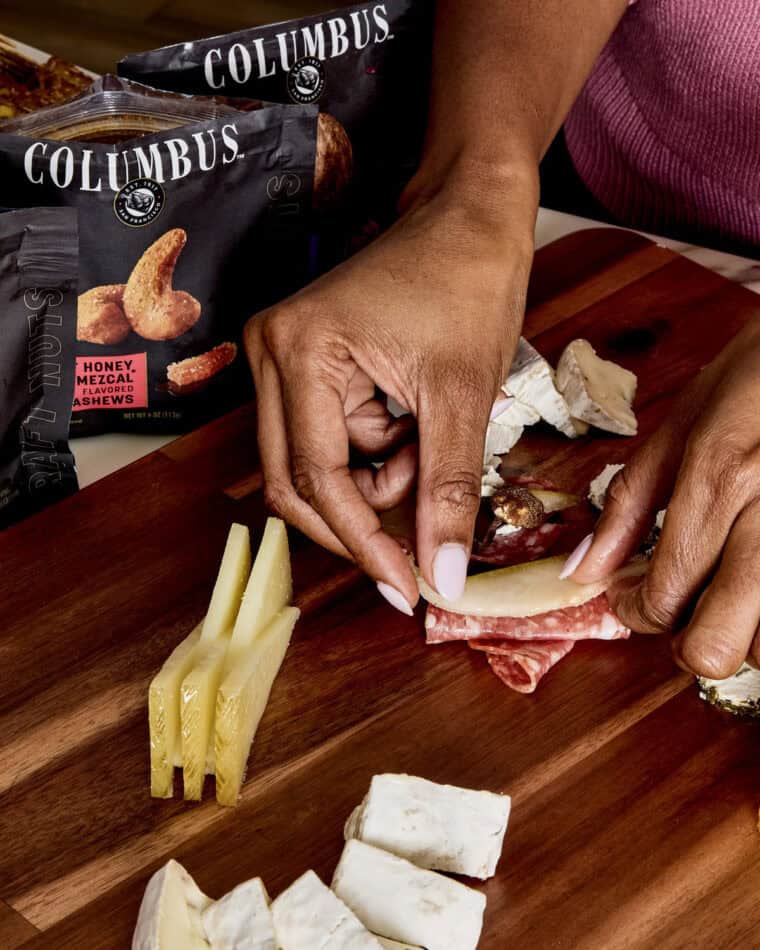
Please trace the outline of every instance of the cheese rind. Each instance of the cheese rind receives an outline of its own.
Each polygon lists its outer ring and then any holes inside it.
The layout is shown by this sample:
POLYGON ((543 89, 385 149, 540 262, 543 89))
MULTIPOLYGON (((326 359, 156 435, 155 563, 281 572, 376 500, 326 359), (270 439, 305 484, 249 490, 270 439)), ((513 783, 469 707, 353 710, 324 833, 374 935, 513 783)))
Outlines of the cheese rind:
POLYGON ((295 624, 300 614, 297 608, 285 607, 255 640, 244 658, 226 673, 217 693, 215 723, 215 765, 217 802, 233 807, 237 802, 245 773, 248 756, 274 682, 285 656, 295 624))
POLYGON ((349 840, 345 846, 332 883, 333 889, 369 930, 400 942, 424 947, 428 950, 475 950, 481 933, 485 901, 484 895, 460 883, 435 872, 419 868, 410 862, 357 840, 349 840))
POLYGON ((418 572, 417 576, 420 593, 428 602, 454 613, 476 616, 499 617, 527 617, 582 604, 604 592, 614 579, 630 576, 639 576, 646 572, 646 561, 631 561, 612 577, 588 584, 578 584, 570 578, 564 580, 559 577, 567 558, 558 556, 489 571, 468 577, 461 597, 455 601, 448 601, 428 585, 418 572))
POLYGON ((251 555, 249 529, 245 526, 233 523, 230 528, 224 552, 206 616, 204 620, 201 638, 204 644, 216 642, 232 628, 239 610, 244 589, 251 570, 251 555))
POLYGON ((152 681, 149 688, 149 716, 151 796, 158 798, 171 798, 173 794, 174 766, 181 764, 181 739, 180 686, 192 666, 202 628, 202 623, 184 640, 176 647, 152 681))
POLYGON ((205 938, 201 915, 212 901, 197 887, 191 876, 184 867, 172 859, 150 878, 143 897, 132 942, 132 950, 193 950, 208 950, 209 945, 205 938))
POLYGON ((507 379, 502 387, 505 392, 536 411, 539 416, 569 438, 575 438, 580 434, 574 424, 567 404, 555 383, 555 375, 551 366, 525 338, 521 337, 507 379))
POLYGON ((205 774, 213 774, 213 760, 209 760, 209 749, 214 747, 214 721, 218 688, 222 677, 228 641, 228 637, 218 642, 200 643, 196 651, 192 668, 183 681, 180 692, 180 703, 184 796, 186 800, 201 800, 205 774))
POLYGON ((487 429, 484 459, 505 454, 518 442, 522 435, 525 427, 536 423, 541 419, 538 411, 512 397, 500 415, 490 422, 487 429))
POLYGON ((588 341, 580 339, 570 343, 563 352, 557 367, 557 384, 574 417, 600 429, 627 436, 635 435, 637 431, 637 419, 631 408, 637 385, 637 376, 613 362, 601 359, 588 341))
POLYGON ((439 784, 409 775, 382 774, 373 777, 368 794, 346 824, 345 833, 346 840, 354 838, 404 858, 421 868, 451 872, 485 880, 494 875, 502 849, 510 812, 511 800, 509 796, 439 784))
POLYGON ((229 646, 228 669, 245 655, 258 635, 292 599, 292 581, 287 532, 284 522, 280 519, 271 517, 267 519, 264 532, 235 621, 229 646))
POLYGON ((610 484, 615 475, 626 466, 621 463, 606 465, 596 477, 590 482, 588 496, 591 505, 601 511, 604 507, 606 499, 606 494, 610 484))
POLYGON ((211 904, 203 911, 202 920, 206 936, 212 950, 278 950, 269 898, 261 878, 254 878, 239 885, 218 901, 211 904))
POLYGON ((381 950, 381 944, 361 923, 348 907, 327 887, 313 871, 308 871, 296 881, 273 902, 272 911, 278 943, 281 950, 381 950))

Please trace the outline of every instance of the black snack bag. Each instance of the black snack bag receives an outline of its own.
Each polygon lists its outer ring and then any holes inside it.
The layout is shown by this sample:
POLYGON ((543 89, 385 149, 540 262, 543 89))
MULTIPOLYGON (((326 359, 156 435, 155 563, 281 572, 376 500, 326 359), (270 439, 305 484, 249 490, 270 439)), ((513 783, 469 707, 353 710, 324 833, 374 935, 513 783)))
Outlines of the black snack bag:
MULTIPOLYGON (((340 225, 345 229, 344 255, 395 220, 397 200, 419 163, 426 123, 432 41, 433 0, 387 0, 381 3, 359 4, 323 14, 249 29, 127 56, 118 65, 119 74, 159 88, 206 95, 255 98, 286 103, 318 102, 322 111, 336 118, 347 131, 353 150, 353 188, 348 211, 351 220, 340 225)), ((334 221, 318 222, 318 230, 329 230, 334 221)))
POLYGON ((0 204, 17 207, 56 203, 78 208, 80 226, 79 290, 75 382, 71 436, 108 431, 180 432, 218 415, 251 396, 252 388, 239 340, 246 317, 296 290, 307 280, 309 231, 318 116, 317 106, 258 105, 246 113, 212 101, 158 93, 114 77, 105 77, 82 99, 0 125, 0 204))
POLYGON ((74 378, 74 354, 76 321, 78 242, 76 210, 60 208, 38 208, 0 213, 0 411, 0 529, 78 490, 74 460, 67 442, 74 378))

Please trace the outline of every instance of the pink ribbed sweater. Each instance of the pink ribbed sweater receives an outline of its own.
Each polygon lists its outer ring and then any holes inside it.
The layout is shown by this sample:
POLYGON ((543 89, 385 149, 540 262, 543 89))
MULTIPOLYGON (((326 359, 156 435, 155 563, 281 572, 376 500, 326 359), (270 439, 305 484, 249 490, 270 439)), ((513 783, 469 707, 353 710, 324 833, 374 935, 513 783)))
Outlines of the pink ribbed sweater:
POLYGON ((567 144, 574 163, 589 190, 622 222, 650 231, 685 230, 710 233, 760 247, 760 0, 638 0, 627 12, 599 60, 565 126, 567 144))

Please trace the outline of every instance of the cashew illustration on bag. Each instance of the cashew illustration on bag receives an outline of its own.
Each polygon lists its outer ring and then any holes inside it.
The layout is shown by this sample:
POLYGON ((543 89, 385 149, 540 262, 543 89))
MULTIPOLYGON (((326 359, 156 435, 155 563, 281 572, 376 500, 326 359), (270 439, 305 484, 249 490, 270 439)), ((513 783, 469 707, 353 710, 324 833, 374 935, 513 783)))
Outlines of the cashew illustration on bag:
POLYGON ((210 382, 212 378, 232 363, 237 355, 237 347, 235 343, 227 341, 222 343, 211 350, 168 365, 167 370, 170 391, 178 395, 194 391, 202 388, 210 382))
POLYGON ((131 331, 131 326, 126 317, 123 309, 124 283, 93 287, 78 297, 77 322, 77 340, 104 345, 114 345, 123 342, 131 331))
POLYGON ((172 282, 177 261, 187 241, 187 235, 184 229, 176 228, 165 233, 146 250, 135 266, 128 280, 124 293, 124 312, 133 329, 143 338, 156 341, 173 339, 188 331, 199 319, 201 312, 201 303, 188 292, 173 289, 172 282))

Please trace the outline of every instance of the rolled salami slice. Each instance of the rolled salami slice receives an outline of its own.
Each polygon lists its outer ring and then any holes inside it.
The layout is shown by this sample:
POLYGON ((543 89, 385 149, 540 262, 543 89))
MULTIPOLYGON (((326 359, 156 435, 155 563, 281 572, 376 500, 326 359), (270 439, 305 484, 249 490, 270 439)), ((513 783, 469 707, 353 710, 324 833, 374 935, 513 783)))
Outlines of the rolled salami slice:
POLYGON ((487 541, 478 546, 472 555, 472 561, 506 567, 543 558, 554 546, 568 526, 560 523, 547 522, 536 528, 524 528, 505 534, 491 533, 487 541))
POLYGON ((630 631, 618 619, 610 608, 606 595, 602 593, 578 605, 559 608, 527 617, 494 617, 454 613, 431 604, 427 608, 425 623, 427 644, 435 644, 460 640, 477 640, 485 642, 484 649, 497 645, 499 640, 547 641, 566 640, 574 641, 589 639, 611 640, 628 638, 630 631))
MULTIPOLYGON (((546 641, 504 641, 500 646, 487 649, 488 661, 492 670, 507 686, 519 692, 527 694, 534 692, 538 684, 545 674, 574 648, 575 640, 548 640, 546 641)), ((471 641, 470 646, 479 649, 483 649, 480 644, 471 641)))

